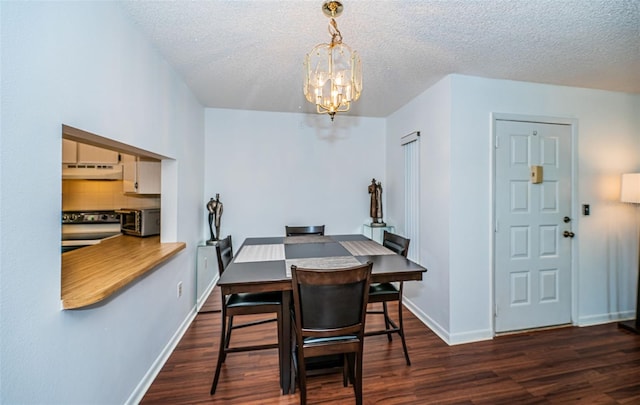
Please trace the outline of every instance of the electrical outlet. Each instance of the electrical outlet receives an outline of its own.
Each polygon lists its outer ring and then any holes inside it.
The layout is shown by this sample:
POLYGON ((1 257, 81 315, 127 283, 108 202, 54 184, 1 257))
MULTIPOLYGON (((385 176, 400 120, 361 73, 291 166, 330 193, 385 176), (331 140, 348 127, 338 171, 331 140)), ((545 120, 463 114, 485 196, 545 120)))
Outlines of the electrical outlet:
POLYGON ((180 298, 182 295, 182 288, 183 286, 181 280, 177 285, 177 298, 180 298))

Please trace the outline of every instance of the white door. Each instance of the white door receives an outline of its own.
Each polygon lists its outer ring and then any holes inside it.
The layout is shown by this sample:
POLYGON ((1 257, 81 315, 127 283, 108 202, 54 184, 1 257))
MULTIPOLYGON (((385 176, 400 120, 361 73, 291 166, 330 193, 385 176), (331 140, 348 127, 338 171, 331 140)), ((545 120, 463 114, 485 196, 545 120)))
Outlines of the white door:
POLYGON ((496 126, 495 181, 495 266, 494 271, 495 293, 495 332, 503 332, 565 324, 571 322, 571 248, 573 235, 571 231, 571 125, 498 120, 496 126), (537 170, 537 178, 532 174, 537 170))

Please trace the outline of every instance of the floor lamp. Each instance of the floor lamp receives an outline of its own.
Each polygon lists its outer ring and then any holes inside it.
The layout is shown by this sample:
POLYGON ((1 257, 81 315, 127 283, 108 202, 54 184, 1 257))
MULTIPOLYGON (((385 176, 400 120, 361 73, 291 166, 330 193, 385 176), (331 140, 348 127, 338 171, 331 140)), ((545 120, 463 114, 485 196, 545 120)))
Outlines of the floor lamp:
MULTIPOLYGON (((640 173, 630 173, 628 174, 623 174, 621 181, 621 202, 640 204, 640 173)), ((622 322, 617 323, 620 327, 640 335, 640 240, 639 242, 638 252, 639 256, 638 285, 636 303, 636 319, 622 322)))

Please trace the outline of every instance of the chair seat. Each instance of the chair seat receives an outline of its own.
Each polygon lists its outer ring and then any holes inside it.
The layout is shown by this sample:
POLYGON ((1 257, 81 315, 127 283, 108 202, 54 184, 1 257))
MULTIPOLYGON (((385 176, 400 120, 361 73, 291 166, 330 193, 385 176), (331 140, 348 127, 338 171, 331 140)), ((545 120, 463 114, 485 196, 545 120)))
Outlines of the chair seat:
POLYGON ((374 295, 399 294, 399 289, 391 283, 373 283, 370 285, 369 294, 370 296, 374 295))
POLYGON ((262 293, 244 293, 232 294, 227 297, 227 308, 234 308, 247 306, 266 305, 277 305, 282 304, 281 293, 277 292, 266 292, 262 293))

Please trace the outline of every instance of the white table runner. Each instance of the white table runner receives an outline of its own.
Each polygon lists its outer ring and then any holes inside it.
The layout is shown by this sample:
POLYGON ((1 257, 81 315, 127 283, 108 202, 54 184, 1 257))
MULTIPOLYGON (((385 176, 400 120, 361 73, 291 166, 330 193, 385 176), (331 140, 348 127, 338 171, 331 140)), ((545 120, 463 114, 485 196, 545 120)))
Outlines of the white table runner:
POLYGON ((339 243, 351 253, 351 254, 355 256, 378 255, 392 255, 396 253, 378 243, 370 240, 365 241, 344 241, 339 243))
POLYGON ((265 244, 263 245, 249 245, 243 246, 241 250, 236 257, 234 261, 237 263, 246 262, 275 261, 280 260, 284 260, 285 258, 284 244, 265 244))

